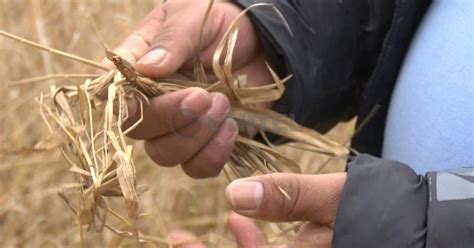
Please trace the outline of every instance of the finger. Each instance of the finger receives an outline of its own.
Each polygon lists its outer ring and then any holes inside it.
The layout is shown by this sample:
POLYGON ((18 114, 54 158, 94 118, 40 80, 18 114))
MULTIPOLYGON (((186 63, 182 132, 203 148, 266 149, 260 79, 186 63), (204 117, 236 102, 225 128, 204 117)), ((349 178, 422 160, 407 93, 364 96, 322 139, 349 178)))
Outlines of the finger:
MULTIPOLYGON (((138 62, 136 67, 139 72, 151 77, 168 77, 174 73, 188 60, 194 57, 199 51, 199 31, 200 24, 207 8, 207 1, 198 1, 191 3, 187 1, 177 1, 162 4, 162 8, 166 16, 161 25, 159 31, 153 40, 150 49, 138 62)), ((203 31, 202 40, 202 48, 207 47, 212 40, 216 39, 224 19, 223 11, 221 11, 222 4, 216 3, 209 14, 208 22, 203 31)))
POLYGON ((330 227, 325 225, 321 225, 310 223, 303 226, 298 232, 290 243, 289 247, 294 248, 328 248, 332 247, 333 229, 330 227))
MULTIPOLYGON (((157 7, 148 14, 138 25, 134 32, 128 36, 125 40, 114 49, 115 54, 116 53, 134 65, 138 59, 142 57, 149 49, 151 43, 153 39, 158 33, 165 16, 163 8, 157 7)), ((104 58, 103 63, 112 67, 113 67, 113 63, 108 60, 104 58)))
POLYGON ((218 175, 227 161, 233 149, 238 132, 238 127, 236 121, 232 119, 227 119, 225 123, 221 125, 217 133, 207 145, 203 148, 192 158, 182 164, 183 171, 189 176, 193 178, 201 178, 214 177, 218 175))
MULTIPOLYGON (((166 94, 152 99, 151 98, 150 104, 144 104, 143 120, 136 128, 129 133, 129 137, 136 139, 150 139, 169 133, 173 130, 177 130, 197 120, 202 115, 208 111, 212 104, 212 100, 210 94, 205 90, 198 88, 189 88, 166 94)), ((128 111, 135 113, 137 113, 125 122, 125 129, 136 123, 140 118, 141 113, 137 109, 128 111)))
POLYGON ((264 246, 266 242, 264 237, 262 233, 258 228, 254 222, 250 219, 235 213, 231 213, 228 218, 229 227, 236 240, 238 247, 243 248, 255 248, 264 246))
POLYGON ((333 223, 339 203, 346 175, 344 173, 340 173, 321 175, 299 175, 287 173, 280 173, 240 179, 232 182, 226 189, 226 198, 235 212, 249 217, 261 219, 269 221, 310 221, 318 223, 333 223))
POLYGON ((145 147, 146 151, 152 160, 156 163, 163 166, 173 166, 189 159, 208 143, 211 138, 218 132, 219 128, 224 120, 230 109, 230 104, 226 96, 220 93, 212 93, 212 107, 207 113, 198 118, 198 120, 188 125, 181 129, 175 130, 166 135, 145 141, 145 147))
POLYGON ((174 248, 204 248, 206 247, 201 241, 197 240, 195 236, 191 233, 184 231, 180 230, 176 230, 169 233, 168 238, 169 239, 176 245, 173 245, 174 248))

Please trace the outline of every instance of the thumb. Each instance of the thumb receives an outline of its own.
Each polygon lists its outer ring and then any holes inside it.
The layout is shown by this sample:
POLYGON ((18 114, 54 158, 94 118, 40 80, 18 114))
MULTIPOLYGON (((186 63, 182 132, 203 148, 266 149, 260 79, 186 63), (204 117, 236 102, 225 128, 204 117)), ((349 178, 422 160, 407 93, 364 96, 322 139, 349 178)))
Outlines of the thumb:
MULTIPOLYGON (((156 35, 151 43, 150 50, 137 62, 136 69, 141 73, 156 78, 170 76, 176 72, 189 60, 195 57, 199 51, 200 28, 207 8, 207 1, 197 1, 193 2, 185 1, 173 1, 164 3, 161 7, 165 13, 165 17, 156 35)), ((209 15, 208 21, 204 28, 203 35, 202 48, 206 48, 217 36, 221 28, 221 24, 224 20, 224 15, 219 3, 215 3, 209 15)))
POLYGON ((330 224, 334 223, 337 210, 346 176, 346 173, 340 173, 321 175, 301 175, 285 173, 272 174, 252 177, 233 181, 226 189, 226 198, 234 211, 242 215, 254 218, 270 221, 309 221, 324 224, 330 224))

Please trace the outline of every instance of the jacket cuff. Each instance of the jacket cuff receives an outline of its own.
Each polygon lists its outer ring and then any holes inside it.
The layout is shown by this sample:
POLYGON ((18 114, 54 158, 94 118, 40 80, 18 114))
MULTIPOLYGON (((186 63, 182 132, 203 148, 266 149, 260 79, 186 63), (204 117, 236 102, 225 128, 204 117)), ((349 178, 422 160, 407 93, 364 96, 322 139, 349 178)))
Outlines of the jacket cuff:
POLYGON ((342 247, 366 248, 375 247, 425 247, 428 200, 428 186, 425 178, 416 174, 412 169, 405 165, 397 162, 383 160, 367 155, 361 155, 349 164, 347 180, 343 190, 341 203, 338 210, 334 232, 333 247, 337 248, 342 247))
POLYGON ((474 247, 474 168, 459 168, 461 169, 451 170, 440 172, 431 172, 427 173, 427 179, 429 187, 429 202, 427 218, 427 232, 426 247, 434 248, 451 247, 474 247))

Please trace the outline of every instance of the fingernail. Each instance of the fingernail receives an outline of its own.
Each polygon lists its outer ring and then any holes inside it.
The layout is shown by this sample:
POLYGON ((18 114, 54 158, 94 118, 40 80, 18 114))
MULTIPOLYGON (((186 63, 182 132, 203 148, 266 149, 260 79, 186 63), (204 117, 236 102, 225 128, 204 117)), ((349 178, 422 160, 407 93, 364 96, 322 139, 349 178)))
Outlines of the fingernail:
POLYGON ((185 98, 182 102, 180 108, 184 116, 192 118, 196 118, 200 115, 207 111, 211 106, 212 102, 211 98, 208 92, 202 89, 196 89, 186 97, 185 98))
POLYGON ((262 201, 263 197, 263 193, 264 193, 262 184, 258 182, 252 181, 247 181, 237 180, 228 185, 226 191, 226 195, 228 199, 234 210, 239 211, 253 211, 257 209, 260 205, 262 201))
POLYGON ((224 126, 224 133, 220 136, 215 139, 215 142, 220 145, 223 145, 233 138, 238 132, 238 125, 236 121, 233 119, 229 118, 225 121, 224 126))
POLYGON ((140 59, 138 63, 146 65, 153 64, 159 64, 164 60, 167 55, 167 51, 163 48, 156 48, 150 51, 140 59))
POLYGON ((220 122, 223 118, 224 117, 229 113, 230 109, 229 101, 228 101, 226 96, 222 94, 218 93, 213 93, 211 94, 212 102, 212 106, 210 110, 211 117, 220 122))

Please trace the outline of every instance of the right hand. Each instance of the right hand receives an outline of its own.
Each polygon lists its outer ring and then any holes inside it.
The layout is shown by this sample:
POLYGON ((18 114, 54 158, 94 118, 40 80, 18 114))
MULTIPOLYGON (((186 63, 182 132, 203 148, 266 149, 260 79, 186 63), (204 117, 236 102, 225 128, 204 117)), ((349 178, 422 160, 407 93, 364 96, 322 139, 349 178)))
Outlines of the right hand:
MULTIPOLYGON (((132 138, 145 140, 145 148, 152 161, 163 166, 174 166, 180 164, 187 175, 197 178, 217 176, 228 159, 232 151, 238 131, 237 123, 232 119, 226 117, 231 106, 226 96, 220 93, 209 93, 202 89, 188 88, 151 99, 150 104, 144 106, 144 121, 128 135, 132 138)), ((212 79, 212 59, 214 51, 231 23, 243 10, 231 2, 216 1, 211 11, 203 36, 202 49, 198 49, 199 30, 208 2, 203 0, 194 1, 172 0, 158 6, 141 22, 136 30, 113 51, 134 64, 138 72, 148 77, 157 78, 175 77, 177 73, 192 78, 194 57, 199 54, 205 69, 212 79)), ((254 29, 247 16, 241 19, 240 35, 233 59, 234 72, 248 75, 249 86, 257 86, 273 81, 265 65, 265 57, 254 29)), ((140 118, 137 104, 132 102, 130 106, 131 117, 127 121, 128 127, 140 118)))
MULTIPOLYGON (((285 248, 300 248, 304 247, 321 248, 330 248, 332 243, 337 214, 347 177, 346 173, 336 173, 320 175, 301 175, 286 173, 277 173, 270 175, 261 175, 235 180, 226 187, 226 199, 234 213, 230 214, 228 224, 238 246, 242 248, 272 247, 285 248), (291 240, 288 245, 274 246, 268 245, 262 232, 255 224, 252 219, 276 222, 289 222, 298 221, 304 223, 291 240), (282 194, 281 189, 285 189, 286 195, 282 194)), ((188 241, 186 245, 178 245, 177 248, 205 248, 204 244, 198 241, 189 242, 196 239, 191 233, 180 231, 170 232, 169 238, 176 243, 182 243, 188 241)))

